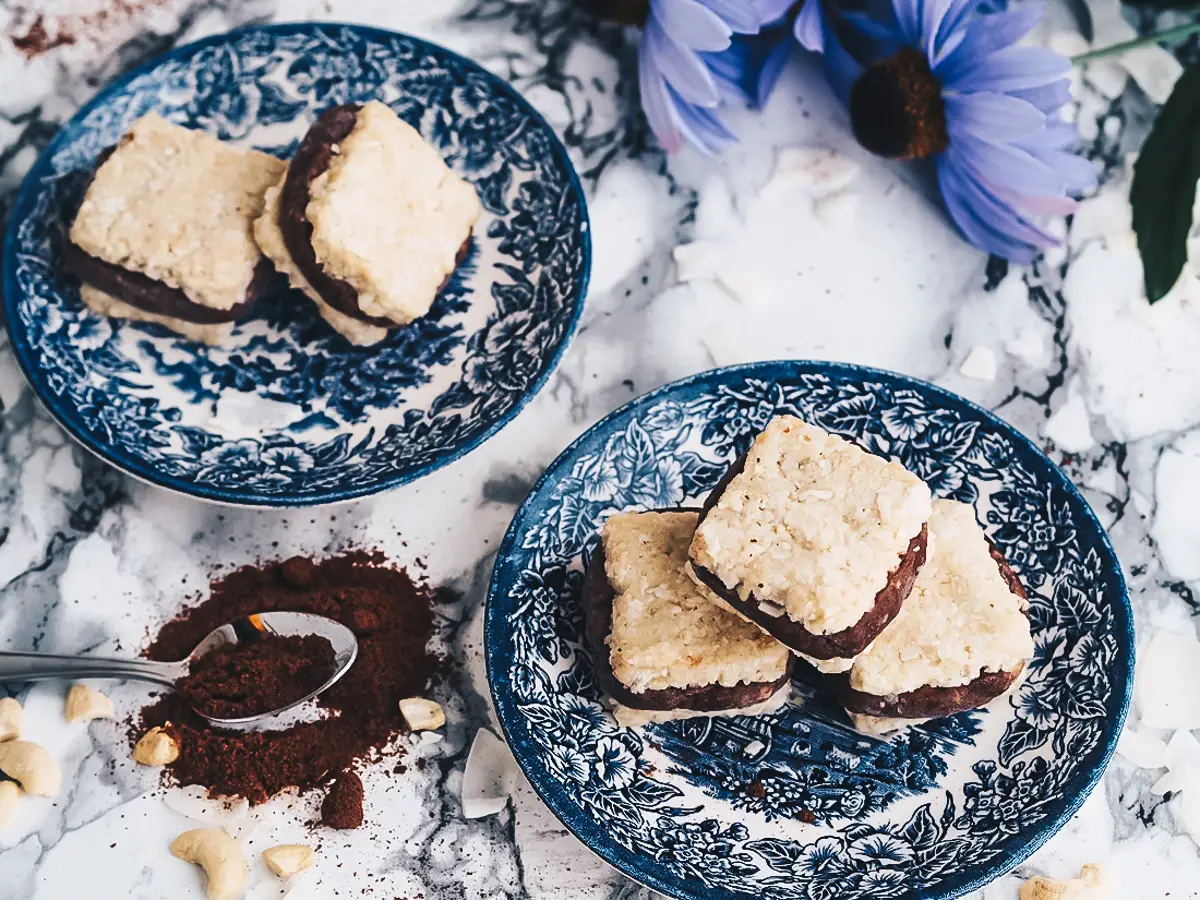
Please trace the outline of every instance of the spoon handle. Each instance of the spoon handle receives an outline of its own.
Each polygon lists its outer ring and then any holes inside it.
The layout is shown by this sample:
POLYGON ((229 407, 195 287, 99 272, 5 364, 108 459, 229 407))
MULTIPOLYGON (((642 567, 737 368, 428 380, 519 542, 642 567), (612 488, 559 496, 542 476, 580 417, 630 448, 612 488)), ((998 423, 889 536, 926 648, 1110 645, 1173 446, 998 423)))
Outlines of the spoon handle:
POLYGON ((0 683, 10 682, 15 683, 37 680, 58 679, 103 678, 146 681, 171 686, 183 675, 183 665, 176 663, 164 663, 135 659, 120 659, 80 656, 68 656, 34 653, 0 652, 0 683))

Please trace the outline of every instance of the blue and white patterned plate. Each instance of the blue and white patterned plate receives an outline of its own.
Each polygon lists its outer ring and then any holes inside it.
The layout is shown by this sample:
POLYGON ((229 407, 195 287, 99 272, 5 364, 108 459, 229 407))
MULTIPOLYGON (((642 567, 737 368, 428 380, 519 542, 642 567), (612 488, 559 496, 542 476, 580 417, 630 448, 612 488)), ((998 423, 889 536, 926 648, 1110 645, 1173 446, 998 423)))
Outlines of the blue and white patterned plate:
POLYGON ((1017 864, 1063 826, 1097 782, 1115 747, 1129 701, 1133 668, 1132 618, 1119 564, 1093 512, 1061 471, 1019 433, 990 413, 944 390, 895 374, 845 364, 769 362, 714 371, 674 383, 634 401, 595 425, 551 465, 515 517, 495 564, 485 620, 488 675, 499 719, 518 761, 541 798, 588 847, 629 876, 669 896, 691 900, 879 900, 946 900, 977 888, 1017 864), (843 716, 797 683, 802 700, 769 717, 690 720, 636 730, 620 729, 601 705, 581 636, 580 590, 583 561, 596 544, 600 523, 614 511, 697 503, 771 417, 788 412, 902 462, 938 494, 974 504, 979 519, 1027 584, 1037 650, 1019 690, 987 707, 915 728, 885 743, 850 731, 843 716))
POLYGON ((88 448, 132 475, 184 493, 231 504, 275 506, 311 505, 363 496, 410 481, 465 454, 508 422, 545 382, 569 341, 581 311, 590 267, 590 236, 583 192, 565 150, 544 120, 508 84, 454 53, 411 37, 355 25, 291 24, 238 30, 180 48, 112 84, 60 130, 29 173, 10 216, 4 252, 4 292, 8 327, 16 357, 35 391, 62 425, 88 448), (385 101, 438 148, 451 166, 475 186, 485 207, 465 260, 428 315, 375 348, 354 348, 331 331, 299 294, 280 290, 256 320, 240 325, 229 345, 214 349, 185 340, 155 325, 117 324, 86 310, 60 264, 64 236, 99 153, 147 111, 286 158, 319 112, 329 106, 374 98, 385 101))

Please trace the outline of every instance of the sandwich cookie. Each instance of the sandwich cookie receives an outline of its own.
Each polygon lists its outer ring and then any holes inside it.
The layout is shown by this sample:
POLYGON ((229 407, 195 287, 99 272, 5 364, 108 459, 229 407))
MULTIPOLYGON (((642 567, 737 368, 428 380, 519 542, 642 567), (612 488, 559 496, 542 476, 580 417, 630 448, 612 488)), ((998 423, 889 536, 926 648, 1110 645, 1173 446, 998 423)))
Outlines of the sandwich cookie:
POLYGON ((601 544, 590 561, 583 590, 586 638, 597 683, 612 701, 618 722, 625 726, 697 716, 757 714, 778 710, 789 698, 791 658, 787 649, 748 623, 710 602, 683 571, 698 515, 694 510, 615 514, 604 523, 601 544))
POLYGON ((706 501, 689 552, 688 575, 729 609, 797 652, 831 669, 846 668, 850 659, 865 649, 898 614, 925 560, 928 519, 932 501, 928 486, 898 463, 872 455, 851 443, 788 415, 774 419, 719 483, 706 501))

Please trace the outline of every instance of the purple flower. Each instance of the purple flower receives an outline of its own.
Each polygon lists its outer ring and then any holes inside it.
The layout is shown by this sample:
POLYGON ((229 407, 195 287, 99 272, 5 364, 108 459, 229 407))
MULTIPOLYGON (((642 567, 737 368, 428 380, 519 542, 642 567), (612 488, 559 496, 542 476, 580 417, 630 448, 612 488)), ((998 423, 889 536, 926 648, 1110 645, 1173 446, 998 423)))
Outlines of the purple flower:
POLYGON ((782 25, 792 0, 649 0, 648 13, 638 47, 640 97, 648 121, 663 148, 676 153, 686 141, 705 153, 716 152, 737 139, 715 112, 724 101, 761 104, 769 96, 790 50, 786 27, 782 25))
POLYGON ((1069 100, 1069 60, 1047 49, 1016 44, 1043 16, 1042 4, 1031 0, 1000 13, 982 14, 979 0, 895 0, 882 16, 832 13, 828 0, 808 0, 796 20, 795 35, 805 47, 823 52, 831 84, 847 103, 855 136, 866 149, 888 158, 934 158, 941 193, 950 215, 970 244, 1017 262, 1031 262, 1041 248, 1059 243, 1040 224, 1046 216, 1067 214, 1076 207, 1070 196, 1095 184, 1092 164, 1068 151, 1076 139, 1075 130, 1061 121, 1057 111, 1069 100))

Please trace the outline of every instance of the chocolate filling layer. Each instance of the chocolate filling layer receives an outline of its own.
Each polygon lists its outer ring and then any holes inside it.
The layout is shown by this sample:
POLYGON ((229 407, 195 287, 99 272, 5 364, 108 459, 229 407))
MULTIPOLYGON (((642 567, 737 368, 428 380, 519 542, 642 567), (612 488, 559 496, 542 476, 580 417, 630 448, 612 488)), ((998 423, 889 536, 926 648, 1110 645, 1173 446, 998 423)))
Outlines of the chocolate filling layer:
POLYGON ((226 310, 216 309, 192 302, 181 289, 171 287, 142 273, 132 271, 92 256, 67 241, 63 254, 65 268, 85 283, 117 299, 145 312, 173 318, 196 324, 221 324, 235 321, 248 315, 269 286, 273 275, 273 267, 265 260, 260 260, 256 266, 244 301, 226 310))
MULTIPOLYGON (((991 672, 985 671, 966 685, 950 687, 925 686, 912 691, 884 697, 859 691, 851 686, 849 672, 826 676, 826 684, 841 705, 851 712, 874 716, 920 719, 940 717, 979 707, 1004 693, 1013 685, 1024 668, 1023 663, 1011 671, 991 672)), ((1027 594, 1019 579, 996 546, 990 545, 990 552, 1011 592, 1023 600, 1027 600, 1027 594)))
POLYGON ((655 711, 692 710, 702 712, 724 712, 753 706, 769 699, 790 680, 791 659, 787 672, 776 681, 728 686, 716 684, 684 688, 669 688, 635 693, 616 678, 611 666, 610 650, 605 639, 611 634, 614 593, 606 573, 604 553, 601 545, 594 553, 589 563, 581 597, 585 620, 585 637, 593 663, 593 675, 600 689, 613 700, 632 709, 655 711))
POLYGON ((334 154, 334 147, 345 139, 353 131, 361 104, 344 104, 326 109, 307 132, 289 165, 279 200, 279 225, 288 253, 307 281, 330 307, 354 319, 382 328, 396 328, 397 323, 385 318, 369 316, 362 311, 358 303, 358 292, 351 284, 327 274, 316 258, 311 241, 313 229, 306 212, 310 196, 310 183, 327 169, 334 154))

